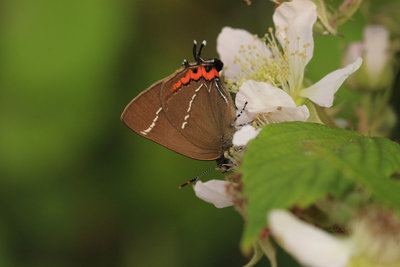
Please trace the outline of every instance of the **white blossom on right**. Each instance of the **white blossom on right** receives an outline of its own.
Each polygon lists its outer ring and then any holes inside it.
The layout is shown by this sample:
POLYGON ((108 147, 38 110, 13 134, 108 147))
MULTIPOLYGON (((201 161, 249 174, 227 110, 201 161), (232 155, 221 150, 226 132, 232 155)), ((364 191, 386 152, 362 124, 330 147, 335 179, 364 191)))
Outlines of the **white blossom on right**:
POLYGON ((303 265, 313 267, 335 267, 358 266, 379 266, 396 267, 400 266, 400 233, 399 231, 400 221, 396 213, 391 213, 388 211, 373 211, 369 214, 364 215, 358 218, 352 223, 350 236, 344 237, 339 237, 329 233, 311 224, 301 220, 287 210, 277 209, 270 211, 267 215, 267 219, 271 233, 275 240, 290 254, 303 265))
POLYGON ((286 210, 273 210, 268 215, 269 226, 273 236, 281 246, 301 263, 306 266, 315 267, 346 267, 350 259, 356 253, 355 244, 350 238, 340 239, 316 227, 301 220, 286 210))
POLYGON ((226 67, 223 74, 233 88, 237 90, 236 105, 238 110, 244 110, 245 118, 249 121, 254 120, 258 114, 267 115, 265 123, 288 121, 306 121, 309 116, 309 111, 305 104, 307 99, 322 107, 332 107, 334 95, 346 78, 358 69, 363 61, 359 56, 350 64, 327 75, 318 82, 304 89, 304 74, 306 66, 313 56, 314 43, 312 28, 317 19, 317 10, 315 4, 308 0, 294 0, 290 2, 285 2, 278 6, 274 12, 273 19, 275 26, 275 33, 271 30, 264 40, 256 37, 244 30, 227 27, 223 28, 217 40, 217 50, 226 67))

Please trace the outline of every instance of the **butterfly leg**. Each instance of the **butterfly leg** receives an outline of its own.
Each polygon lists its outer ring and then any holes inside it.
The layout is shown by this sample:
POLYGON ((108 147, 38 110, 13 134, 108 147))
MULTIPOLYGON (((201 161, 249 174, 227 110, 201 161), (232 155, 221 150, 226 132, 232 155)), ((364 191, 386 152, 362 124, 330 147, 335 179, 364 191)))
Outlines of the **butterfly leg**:
POLYGON ((222 173, 225 173, 234 169, 235 165, 231 160, 223 156, 216 160, 216 161, 218 165, 217 166, 218 169, 221 170, 222 173))
MULTIPOLYGON (((237 120, 243 113, 243 112, 245 109, 248 103, 247 101, 246 101, 242 109, 241 110, 236 116, 232 124, 233 127, 234 125, 237 120)), ((238 125, 235 126, 243 126, 248 124, 251 123, 251 122, 242 124, 238 125)))

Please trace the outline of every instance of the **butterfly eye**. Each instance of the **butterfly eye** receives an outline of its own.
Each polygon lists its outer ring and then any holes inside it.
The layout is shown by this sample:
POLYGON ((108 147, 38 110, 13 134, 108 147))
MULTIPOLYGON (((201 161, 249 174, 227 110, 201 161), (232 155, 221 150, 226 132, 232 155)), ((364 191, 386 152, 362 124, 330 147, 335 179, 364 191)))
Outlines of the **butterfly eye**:
POLYGON ((222 61, 216 58, 214 60, 214 66, 219 73, 222 69, 224 65, 222 61))

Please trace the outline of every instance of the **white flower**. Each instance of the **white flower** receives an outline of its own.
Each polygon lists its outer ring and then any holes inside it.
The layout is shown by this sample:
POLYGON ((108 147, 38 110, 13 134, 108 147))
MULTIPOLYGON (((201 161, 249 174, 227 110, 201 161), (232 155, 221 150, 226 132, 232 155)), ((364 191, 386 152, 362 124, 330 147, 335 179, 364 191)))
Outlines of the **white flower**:
POLYGON ((284 91, 269 84, 264 82, 258 82, 251 80, 247 80, 242 85, 236 95, 235 103, 239 111, 244 109, 245 118, 241 119, 241 115, 238 119, 238 123, 242 124, 252 120, 259 114, 262 113, 263 115, 262 119, 269 123, 277 123, 285 121, 306 121, 309 116, 309 112, 306 106, 304 105, 297 107, 291 96, 284 91), (246 103, 246 107, 244 107, 246 103))
POLYGON ((334 95, 341 85, 347 79, 349 75, 356 71, 361 65, 362 60, 359 56, 354 63, 350 64, 343 68, 337 70, 328 74, 322 79, 316 83, 307 88, 300 91, 300 95, 308 98, 321 106, 326 107, 330 107, 333 105, 333 101, 334 95))
POLYGON ((228 181, 220 180, 210 180, 204 183, 199 181, 193 186, 196 196, 203 200, 212 204, 217 208, 224 208, 233 205, 232 199, 227 193, 227 186, 229 183, 228 181))
POLYGON ((272 234, 277 241, 283 247, 303 265, 314 267, 346 267, 350 259, 356 252, 354 242, 350 239, 339 239, 312 225, 302 221, 287 211, 283 210, 273 210, 268 215, 269 226, 272 234))
POLYGON ((400 246, 399 219, 396 213, 372 209, 370 212, 354 221, 351 228, 351 236, 344 238, 339 238, 301 220, 286 210, 273 210, 268 215, 269 226, 273 237, 282 247, 303 265, 314 267, 333 267, 356 266, 400 266, 400 257, 399 250, 400 246))
POLYGON ((256 114, 261 113, 272 107, 281 107, 285 110, 276 115, 270 122, 304 120, 308 119, 308 112, 306 107, 301 105, 308 99, 321 106, 326 107, 332 106, 335 93, 347 77, 360 67, 362 59, 358 58, 346 67, 335 71, 327 75, 318 82, 307 88, 303 88, 303 84, 305 67, 312 57, 314 45, 312 34, 312 28, 317 18, 316 5, 308 0, 294 0, 290 2, 285 2, 276 8, 273 18, 276 30, 275 35, 270 29, 270 34, 266 36, 264 40, 258 38, 243 30, 225 27, 217 38, 217 50, 226 67, 223 74, 238 92, 237 101, 239 111, 243 106, 245 101, 249 102, 245 110, 249 119, 254 119, 256 114), (264 87, 266 91, 265 95, 272 95, 272 99, 268 98, 268 102, 264 104, 261 102, 267 100, 265 96, 255 93, 262 91, 260 87, 264 87), (249 85, 250 80, 264 83, 264 85, 253 83, 249 85), (257 89, 248 89, 253 85, 257 85, 257 89), (280 90, 287 95, 275 93, 280 90), (291 105, 287 106, 280 105, 283 102, 291 105), (262 42, 268 40, 268 45, 262 42), (288 97, 293 98, 288 102, 288 97), (251 113, 247 110, 251 108, 251 113))
POLYGON ((256 129, 250 125, 245 125, 239 130, 235 132, 232 141, 233 145, 240 146, 248 145, 247 144, 248 142, 253 139, 257 137, 257 136, 261 130, 262 129, 256 129))
POLYGON ((355 42, 350 44, 347 49, 345 55, 344 60, 344 64, 354 61, 355 58, 359 57, 363 57, 365 60, 365 70, 367 74, 367 83, 372 87, 373 87, 380 83, 384 72, 389 72, 384 68, 387 66, 390 59, 389 43, 390 39, 389 31, 384 27, 380 25, 369 25, 364 28, 363 36, 364 38, 363 42, 355 42))
POLYGON ((245 75, 245 74, 242 70, 243 67, 240 62, 248 61, 249 57, 250 59, 258 68, 262 66, 263 62, 258 61, 259 57, 264 57, 268 58, 271 54, 270 50, 267 47, 266 43, 255 37, 248 32, 244 30, 240 29, 233 29, 229 27, 224 27, 221 32, 217 38, 217 50, 220 56, 224 63, 224 68, 223 72, 225 77, 231 78, 233 79, 240 74, 245 75), (248 49, 252 49, 252 54, 248 54, 244 53, 246 48, 248 49))

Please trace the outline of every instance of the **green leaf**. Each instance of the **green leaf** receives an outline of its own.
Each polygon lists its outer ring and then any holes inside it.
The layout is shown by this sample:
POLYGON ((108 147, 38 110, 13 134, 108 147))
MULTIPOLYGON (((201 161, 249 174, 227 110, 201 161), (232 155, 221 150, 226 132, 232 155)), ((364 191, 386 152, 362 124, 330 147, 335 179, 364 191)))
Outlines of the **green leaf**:
POLYGON ((259 232, 266 224, 266 215, 270 210, 278 208, 288 208, 294 205, 305 206, 312 204, 316 200, 329 194, 339 197, 354 186, 361 186, 379 201, 400 209, 400 182, 389 178, 392 174, 400 169, 400 146, 396 143, 384 138, 374 137, 364 137, 356 132, 317 124, 298 122, 288 122, 277 124, 272 124, 265 126, 257 138, 249 144, 239 171, 243 173, 244 196, 249 199, 247 210, 247 225, 243 237, 242 244, 245 248, 250 246, 256 239, 259 232))

